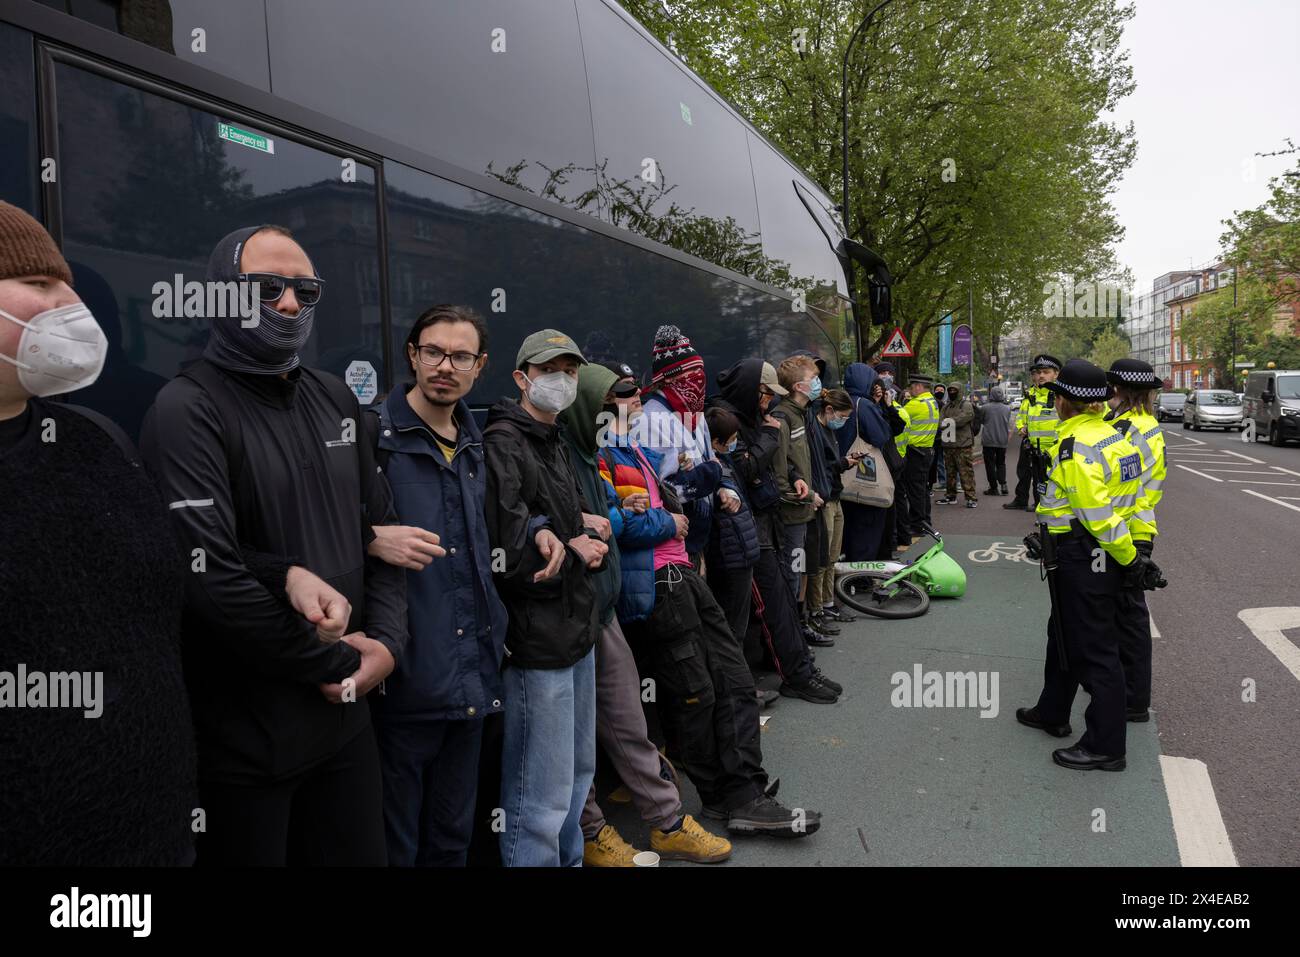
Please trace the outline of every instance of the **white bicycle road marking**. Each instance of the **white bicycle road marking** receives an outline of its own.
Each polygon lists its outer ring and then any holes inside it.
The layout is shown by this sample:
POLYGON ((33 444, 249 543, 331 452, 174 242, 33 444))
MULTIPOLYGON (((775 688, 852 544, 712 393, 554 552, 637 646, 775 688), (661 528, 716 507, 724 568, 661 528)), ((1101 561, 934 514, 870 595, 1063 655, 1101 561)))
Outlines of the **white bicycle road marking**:
POLYGON ((1215 482, 1223 482, 1223 480, 1180 464, 1175 466, 1184 470, 1215 482))
POLYGON ((1181 865, 1185 867, 1237 867, 1238 863, 1220 811, 1206 764, 1201 760, 1161 754, 1160 765, 1174 827, 1181 865))
POLYGON ((1003 558, 1010 561, 1032 563, 1027 557, 1024 545, 1009 544, 999 541, 994 541, 988 548, 973 550, 968 553, 968 558, 972 561, 979 563, 991 563, 1003 558))
POLYGON ((1300 607, 1281 606, 1244 609, 1237 614, 1261 643, 1272 652, 1287 669, 1300 681, 1300 648, 1285 636, 1284 630, 1300 628, 1300 607))

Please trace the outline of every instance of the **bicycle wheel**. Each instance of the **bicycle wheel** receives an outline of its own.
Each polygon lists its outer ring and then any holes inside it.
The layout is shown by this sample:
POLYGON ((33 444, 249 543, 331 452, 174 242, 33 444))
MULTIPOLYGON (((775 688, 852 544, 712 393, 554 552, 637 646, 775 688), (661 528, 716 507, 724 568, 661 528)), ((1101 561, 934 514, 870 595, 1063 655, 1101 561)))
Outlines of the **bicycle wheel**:
POLYGON ((835 593, 842 603, 865 614, 888 619, 904 619, 920 616, 928 610, 930 598, 926 591, 906 578, 892 584, 887 593, 878 589, 879 585, 893 576, 884 572, 858 571, 838 578, 835 585, 835 593))

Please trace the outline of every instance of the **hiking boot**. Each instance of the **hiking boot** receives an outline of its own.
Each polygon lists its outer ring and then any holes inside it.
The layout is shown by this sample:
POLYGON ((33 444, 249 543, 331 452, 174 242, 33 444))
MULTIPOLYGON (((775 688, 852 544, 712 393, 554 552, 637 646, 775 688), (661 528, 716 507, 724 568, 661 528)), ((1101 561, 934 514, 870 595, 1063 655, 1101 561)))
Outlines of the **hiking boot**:
POLYGON ((774 787, 756 799, 731 811, 727 826, 730 831, 748 834, 764 834, 775 837, 795 838, 804 837, 817 831, 820 826, 820 813, 810 810, 786 808, 771 795, 776 791, 774 787))
POLYGON ((584 842, 583 865, 587 867, 634 867, 633 858, 639 852, 624 840, 612 826, 606 824, 593 839, 584 842))
POLYGON ((838 683, 828 678, 821 669, 814 666, 812 672, 814 678, 832 691, 838 696, 843 693, 843 687, 838 683))
POLYGON ((964 507, 969 508, 977 508, 977 500, 971 498, 965 499, 964 507))
POLYGON ((731 856, 732 846, 729 841, 706 830, 690 816, 686 815, 677 831, 669 833, 656 829, 651 829, 650 842, 651 850, 658 853, 662 860, 681 860, 705 864, 723 862, 731 856))
POLYGON ((797 698, 813 703, 822 704, 832 704, 837 702, 839 696, 813 676, 804 682, 797 684, 783 681, 778 692, 783 696, 797 698))

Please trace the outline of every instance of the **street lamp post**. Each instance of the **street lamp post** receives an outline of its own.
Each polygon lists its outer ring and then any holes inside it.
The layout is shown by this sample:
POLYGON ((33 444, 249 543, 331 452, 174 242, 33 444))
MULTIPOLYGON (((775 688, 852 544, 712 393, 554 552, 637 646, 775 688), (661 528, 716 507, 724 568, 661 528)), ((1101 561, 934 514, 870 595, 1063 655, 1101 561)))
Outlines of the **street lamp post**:
MULTIPOLYGON (((851 239, 852 225, 849 192, 848 132, 847 128, 848 116, 847 91, 849 57, 853 44, 866 27, 870 24, 878 12, 894 0, 882 0, 859 24, 851 35, 844 52, 842 67, 841 106, 842 144, 842 201, 841 208, 846 234, 851 239)), ((850 260, 845 262, 846 279, 855 323, 860 333, 861 327, 855 281, 854 263, 850 260)))

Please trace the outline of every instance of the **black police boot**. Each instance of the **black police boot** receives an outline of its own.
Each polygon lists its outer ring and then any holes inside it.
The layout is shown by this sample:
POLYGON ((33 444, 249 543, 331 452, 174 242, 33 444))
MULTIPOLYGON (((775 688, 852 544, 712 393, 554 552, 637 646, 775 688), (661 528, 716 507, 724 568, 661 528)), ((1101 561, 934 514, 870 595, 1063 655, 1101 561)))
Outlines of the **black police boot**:
POLYGON ((1078 770, 1090 770, 1123 771, 1126 766, 1126 758, 1122 756, 1115 757, 1095 754, 1077 745, 1067 749, 1057 749, 1052 755, 1054 762, 1063 767, 1078 770))
POLYGON ((1048 724, 1041 719, 1036 707, 1032 708, 1018 708, 1016 712, 1016 718, 1018 722, 1030 727, 1042 730, 1055 737, 1066 737, 1073 733, 1070 724, 1048 724))
POLYGON ((1004 503, 1002 507, 1009 510, 1029 510, 1028 502, 1013 501, 1012 502, 1004 503))

